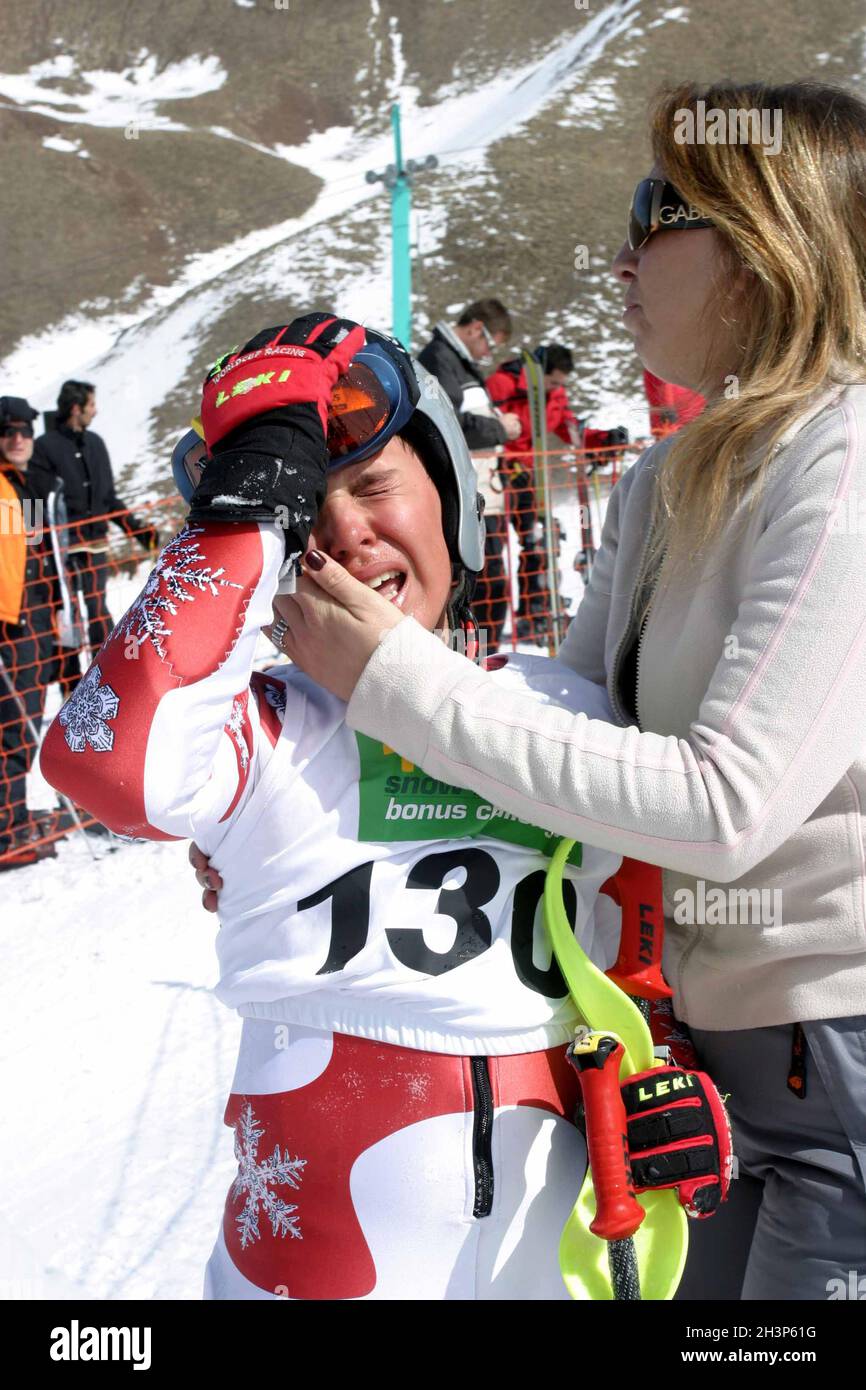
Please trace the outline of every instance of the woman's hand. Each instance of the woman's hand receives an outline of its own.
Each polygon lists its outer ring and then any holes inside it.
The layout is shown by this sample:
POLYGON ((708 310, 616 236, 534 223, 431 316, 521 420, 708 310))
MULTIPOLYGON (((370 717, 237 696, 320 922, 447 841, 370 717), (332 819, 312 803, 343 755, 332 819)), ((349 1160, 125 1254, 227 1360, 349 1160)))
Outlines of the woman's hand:
POLYGON ((349 700, 366 665, 385 634, 407 616, 374 591, 354 578, 337 562, 317 551, 310 551, 304 559, 305 576, 300 579, 295 594, 277 596, 273 605, 282 622, 263 629, 273 642, 311 678, 340 698, 349 700))
POLYGON ((200 848, 193 842, 189 849, 189 860, 196 872, 196 879, 204 889, 202 897, 202 904, 207 911, 216 912, 218 908, 218 892, 223 888, 223 882, 220 875, 210 867, 210 861, 200 848))

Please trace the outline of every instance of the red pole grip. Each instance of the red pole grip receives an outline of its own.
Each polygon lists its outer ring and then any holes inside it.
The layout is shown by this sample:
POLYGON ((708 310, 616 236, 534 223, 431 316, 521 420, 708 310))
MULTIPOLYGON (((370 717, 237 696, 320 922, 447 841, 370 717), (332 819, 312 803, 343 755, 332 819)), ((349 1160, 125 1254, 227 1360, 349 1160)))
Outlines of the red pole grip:
POLYGON ((620 947, 617 961, 605 974, 628 995, 648 1000, 671 998, 672 991, 663 978, 661 966, 663 938, 662 871, 658 867, 625 857, 616 874, 600 888, 620 906, 622 917, 620 947))
POLYGON ((620 1240, 632 1236, 644 1219, 645 1213, 635 1196, 628 1152, 626 1113, 619 1086, 620 1065, 624 1052, 622 1044, 610 1035, 591 1032, 571 1046, 568 1054, 579 1075, 585 1111, 588 1154, 596 1200, 596 1215, 590 1226, 591 1232, 608 1241, 620 1240))

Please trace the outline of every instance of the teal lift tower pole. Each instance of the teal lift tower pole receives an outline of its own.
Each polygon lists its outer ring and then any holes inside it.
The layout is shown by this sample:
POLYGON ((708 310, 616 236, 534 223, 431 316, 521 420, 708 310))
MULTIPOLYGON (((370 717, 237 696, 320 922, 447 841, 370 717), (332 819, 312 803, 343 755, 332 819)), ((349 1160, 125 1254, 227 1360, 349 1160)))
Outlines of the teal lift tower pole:
POLYGON ((410 347, 412 317, 410 227, 412 176, 422 170, 436 168, 438 161, 433 154, 422 160, 409 160, 403 163, 400 112, 399 103, 393 103, 391 110, 391 118, 395 147, 395 163, 388 165, 384 172, 368 171, 365 178, 369 184, 382 181, 391 193, 392 256, 392 334, 408 348, 410 347))

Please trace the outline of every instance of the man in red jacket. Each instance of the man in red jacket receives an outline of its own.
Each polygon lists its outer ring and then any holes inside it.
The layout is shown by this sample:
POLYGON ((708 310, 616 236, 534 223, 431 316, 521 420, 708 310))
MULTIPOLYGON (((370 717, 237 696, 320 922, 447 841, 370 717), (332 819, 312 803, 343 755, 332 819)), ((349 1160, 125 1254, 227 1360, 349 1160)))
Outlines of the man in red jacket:
MULTIPOLYGON (((544 627, 542 616, 550 612, 550 595, 544 544, 544 520, 538 513, 530 412, 524 363, 519 357, 504 363, 486 379, 487 389, 495 405, 501 410, 516 415, 523 426, 520 435, 504 444, 503 476, 508 497, 509 512, 521 545, 519 569, 518 637, 538 636, 533 627, 533 615, 539 628, 544 627)), ((571 351, 560 343, 537 346, 532 354, 543 368, 546 406, 546 426, 548 435, 578 449, 603 450, 629 442, 626 429, 601 430, 586 428, 570 407, 565 387, 575 364, 571 351)), ((604 453, 600 458, 604 462, 610 455, 604 453)))

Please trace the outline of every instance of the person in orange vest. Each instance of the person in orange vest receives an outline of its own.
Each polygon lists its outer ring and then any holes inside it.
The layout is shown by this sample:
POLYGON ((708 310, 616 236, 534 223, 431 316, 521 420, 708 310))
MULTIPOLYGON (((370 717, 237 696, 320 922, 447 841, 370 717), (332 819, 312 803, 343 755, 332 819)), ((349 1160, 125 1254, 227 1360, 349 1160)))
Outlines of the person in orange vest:
POLYGON ((27 806, 26 781, 36 750, 36 737, 42 720, 46 685, 57 678, 54 619, 57 575, 48 530, 43 517, 44 500, 27 481, 27 467, 33 452, 33 422, 37 414, 24 398, 5 396, 0 397, 0 870, 10 869, 56 853, 52 845, 36 845, 42 832, 27 806))
POLYGON ((643 376, 645 393, 650 409, 651 432, 656 439, 680 428, 698 416, 706 404, 705 398, 690 389, 666 382, 644 369, 643 376))

